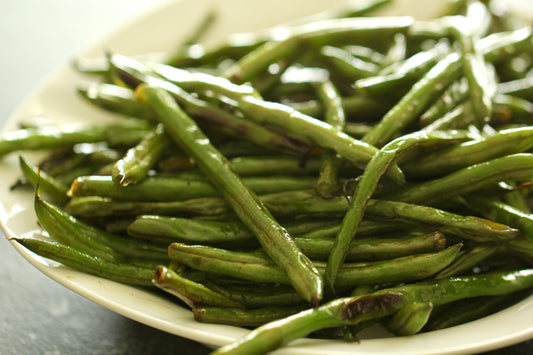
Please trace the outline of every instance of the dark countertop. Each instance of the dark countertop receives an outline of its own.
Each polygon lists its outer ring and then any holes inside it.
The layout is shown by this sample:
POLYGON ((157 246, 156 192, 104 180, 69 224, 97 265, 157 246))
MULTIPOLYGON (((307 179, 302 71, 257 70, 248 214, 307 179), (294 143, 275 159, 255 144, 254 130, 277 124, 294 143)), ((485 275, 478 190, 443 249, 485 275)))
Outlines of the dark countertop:
MULTIPOLYGON (((27 355, 106 354, 122 355, 127 354, 209 354, 209 349, 195 342, 160 331, 128 319, 87 300, 53 281, 32 266, 5 240, 0 240, 0 251, 0 351, 0 355, 23 354, 27 355)), ((0 36, 2 47, 0 59, 0 77, 2 81, 2 95, 0 101, 0 124, 3 125, 11 113, 23 100, 52 71, 69 60, 73 54, 117 25, 157 1, 131 0, 79 0, 73 1, 53 0, 0 1, 0 12, 2 16, 0 23, 0 36)), ((533 353, 533 340, 491 353, 516 355, 533 353)), ((4 184, 12 183, 4 180, 4 184)))

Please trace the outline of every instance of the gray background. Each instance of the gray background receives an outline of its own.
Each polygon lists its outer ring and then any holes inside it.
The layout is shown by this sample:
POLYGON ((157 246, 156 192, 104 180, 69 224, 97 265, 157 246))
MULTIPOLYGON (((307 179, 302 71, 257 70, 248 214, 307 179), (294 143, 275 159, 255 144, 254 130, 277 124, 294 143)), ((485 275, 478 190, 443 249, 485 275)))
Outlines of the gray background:
MULTIPOLYGON (((125 318, 87 300, 49 279, 23 259, 3 238, 0 242, 0 354, 45 354, 49 355, 86 354, 208 354, 209 350, 202 345, 151 328, 125 318)), ((15 108, 55 69, 67 63, 77 51, 96 40, 111 29, 160 0, 19 0, 15 1, 0 1, 0 80, 2 89, 0 96, 0 125, 2 126, 15 108)), ((533 354, 532 341, 499 351, 492 354, 533 354)), ((2 184, 11 184, 9 180, 2 184)))

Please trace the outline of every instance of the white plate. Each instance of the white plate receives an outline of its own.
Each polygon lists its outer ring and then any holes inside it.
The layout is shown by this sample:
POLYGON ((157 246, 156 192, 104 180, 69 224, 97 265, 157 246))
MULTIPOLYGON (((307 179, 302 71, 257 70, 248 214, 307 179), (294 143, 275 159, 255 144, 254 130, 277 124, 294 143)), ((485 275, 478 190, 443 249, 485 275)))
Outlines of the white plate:
MULTIPOLYGON (((258 1, 236 0, 213 1, 205 0, 184 0, 169 3, 138 19, 84 51, 79 56, 89 58, 101 58, 105 50, 131 55, 167 50, 179 43, 179 38, 197 23, 212 4, 217 4, 221 15, 216 30, 211 32, 210 39, 213 43, 232 33, 259 29, 313 14, 341 1, 327 0, 280 0, 258 1)), ((356 352, 361 354, 434 354, 479 352, 514 344, 533 337, 533 296, 501 312, 471 323, 447 329, 408 337, 385 337, 381 334, 369 332, 360 343, 303 339, 294 342, 279 351, 280 354, 347 354, 356 352)), ((56 281, 83 296, 115 312, 153 327, 212 346, 219 346, 246 334, 247 330, 236 327, 198 323, 193 320, 191 312, 162 297, 158 293, 127 286, 76 271, 42 258, 13 242, 14 247, 34 266, 56 281)), ((81 77, 66 66, 60 70, 28 100, 9 121, 5 129, 13 129, 16 123, 43 116, 57 123, 110 120, 112 116, 90 106, 77 96, 74 89, 81 77)), ((7 236, 18 236, 27 234, 36 228, 31 194, 18 191, 10 192, 7 186, 19 176, 16 156, 9 156, 0 163, 0 174, 4 183, 0 193, 0 222, 7 236)), ((408 13, 408 1, 401 1, 397 14, 408 13)), ((430 15, 425 6, 423 15, 430 15)))

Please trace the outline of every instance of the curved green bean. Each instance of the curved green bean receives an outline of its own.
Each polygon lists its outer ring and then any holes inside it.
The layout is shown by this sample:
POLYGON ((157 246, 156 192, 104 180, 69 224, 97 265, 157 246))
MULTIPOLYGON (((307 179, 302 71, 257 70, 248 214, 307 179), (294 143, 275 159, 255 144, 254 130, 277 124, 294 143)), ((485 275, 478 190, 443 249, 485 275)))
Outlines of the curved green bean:
POLYGON ((170 144, 170 140, 167 136, 162 125, 157 125, 155 129, 144 137, 137 145, 129 150, 123 158, 116 162, 111 173, 113 182, 121 186, 125 186, 138 183, 144 180, 148 175, 149 171, 156 163, 161 156, 163 152, 170 144))
MULTIPOLYGON (((212 184, 204 179, 200 180, 183 179, 178 176, 165 177, 161 176, 147 177, 144 181, 126 186, 119 186, 115 184, 111 176, 92 175, 78 177, 72 184, 68 193, 69 197, 92 196, 110 197, 117 200, 130 201, 178 201, 196 198, 221 196, 221 192, 212 184)), ((259 194, 263 194, 313 188, 316 183, 316 179, 312 177, 247 177, 242 179, 246 187, 259 194)))
POLYGON ((413 302, 401 308, 397 313, 393 314, 386 324, 387 329, 393 333, 393 334, 403 336, 416 334, 425 326, 428 321, 433 310, 433 304, 430 302, 422 302, 424 303, 413 302))
POLYGON ((69 200, 67 196, 68 187, 51 176, 39 169, 39 166, 33 168, 21 155, 19 158, 19 166, 25 178, 36 188, 39 186, 39 190, 56 202, 61 205, 66 204, 69 200))
POLYGON ((399 102, 395 105, 371 131, 361 139, 365 142, 380 147, 387 143, 396 135, 402 132, 407 126, 413 122, 429 103, 439 96, 460 74, 461 63, 460 58, 457 53, 451 53, 435 65, 424 77, 414 84, 407 94, 401 98, 399 102))
POLYGON ((374 156, 368 164, 350 200, 350 204, 347 210, 329 257, 326 272, 326 279, 331 289, 333 289, 337 273, 345 258, 351 241, 355 238, 359 225, 363 218, 367 203, 373 194, 380 179, 390 165, 401 152, 417 144, 425 144, 458 139, 455 135, 443 134, 425 134, 421 132, 414 132, 416 133, 401 137, 387 144, 381 149, 374 156))
POLYGON ((507 155, 529 151, 533 146, 533 127, 521 127, 502 130, 493 135, 491 135, 474 140, 465 142, 445 148, 439 151, 422 156, 413 161, 408 161, 401 164, 402 170, 411 177, 429 177, 443 175, 465 167, 507 155))
POLYGON ((296 246, 284 228, 273 218, 268 210, 259 200, 230 169, 226 160, 209 142, 209 141, 193 122, 175 103, 170 95, 161 89, 142 86, 137 89, 137 94, 140 99, 154 108, 169 134, 197 163, 213 184, 219 188, 241 220, 252 230, 269 256, 285 271, 295 289, 309 302, 313 304, 318 304, 322 297, 322 280, 316 269, 308 259, 296 246))
POLYGON ((205 305, 225 307, 233 307, 242 308, 243 306, 220 294, 211 290, 204 286, 195 282, 182 277, 172 270, 163 266, 159 266, 155 272, 153 280, 153 284, 157 287, 177 297, 186 303, 191 308, 201 305, 205 305))
POLYGON ((76 144, 81 143, 108 142, 111 146, 136 144, 150 129, 150 125, 146 122, 134 120, 129 120, 121 124, 113 124, 94 126, 86 126, 75 124, 56 126, 50 126, 36 127, 5 132, 0 140, 0 157, 12 152, 23 150, 38 150, 71 147, 76 144))
POLYGON ((130 264, 114 262, 102 259, 57 242, 42 239, 32 238, 12 238, 16 241, 28 249, 41 256, 48 258, 75 269, 91 274, 129 285, 144 286, 152 286, 152 279, 154 275, 153 267, 147 268, 130 264))
MULTIPOLYGON (((194 245, 187 245, 179 243, 171 243, 168 251, 170 259, 201 271, 248 280, 289 285, 290 281, 282 270, 267 258, 265 254, 241 252, 236 252, 224 249, 194 245)), ((462 244, 456 244, 441 251, 397 258, 389 260, 369 262, 347 263, 340 268, 335 285, 337 289, 361 285, 392 282, 406 282, 424 279, 433 275, 451 263, 461 248, 462 244)), ((318 262, 314 263, 322 275, 325 270, 325 264, 318 262)))
POLYGON ((392 195, 388 196, 390 199, 414 203, 419 203, 430 204, 438 201, 444 198, 449 199, 452 197, 466 194, 484 188, 489 187, 500 181, 511 180, 529 180, 533 175, 533 155, 525 153, 509 155, 473 165, 456 171, 443 177, 422 183, 416 184, 392 195))

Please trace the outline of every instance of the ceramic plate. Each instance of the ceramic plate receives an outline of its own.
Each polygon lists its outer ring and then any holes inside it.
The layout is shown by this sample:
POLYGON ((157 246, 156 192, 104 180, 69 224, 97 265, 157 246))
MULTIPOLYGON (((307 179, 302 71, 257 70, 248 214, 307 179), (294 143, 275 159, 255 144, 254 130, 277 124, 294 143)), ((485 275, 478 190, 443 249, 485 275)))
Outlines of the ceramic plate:
MULTIPOLYGON (((329 0, 280 0, 258 1, 236 0, 213 1, 203 0, 184 0, 166 3, 130 23, 79 54, 83 58, 102 58, 104 51, 109 50, 128 55, 166 51, 179 43, 179 39, 198 23, 209 9, 215 6, 220 13, 216 29, 210 33, 209 41, 215 43, 231 33, 257 30, 317 13, 341 2, 329 0)), ((366 354, 432 354, 480 352, 520 342, 533 337, 533 296, 501 312, 467 324, 438 331, 406 337, 390 337, 376 329, 365 332, 363 339, 357 343, 304 339, 295 342, 280 350, 279 354, 366 354)), ((203 324, 194 321, 191 312, 157 293, 127 286, 76 271, 35 255, 13 241, 13 246, 33 265, 54 280, 83 296, 117 313, 153 327, 212 346, 219 346, 246 334, 247 330, 230 326, 203 324)), ((95 121, 100 122, 112 119, 112 115, 104 113, 81 100, 75 92, 75 87, 82 77, 66 66, 54 73, 49 81, 40 87, 10 119, 4 130, 12 130, 19 121, 33 121, 39 117, 55 123, 95 121)), ((0 164, 0 174, 4 183, 0 189, 0 212, 1 224, 7 236, 24 236, 36 229, 36 218, 32 209, 32 193, 9 191, 9 184, 19 176, 17 156, 5 157, 0 164)), ((422 7, 409 7, 410 1, 399 1, 393 14, 413 14, 419 16, 430 16, 435 9, 429 5, 422 7)))

